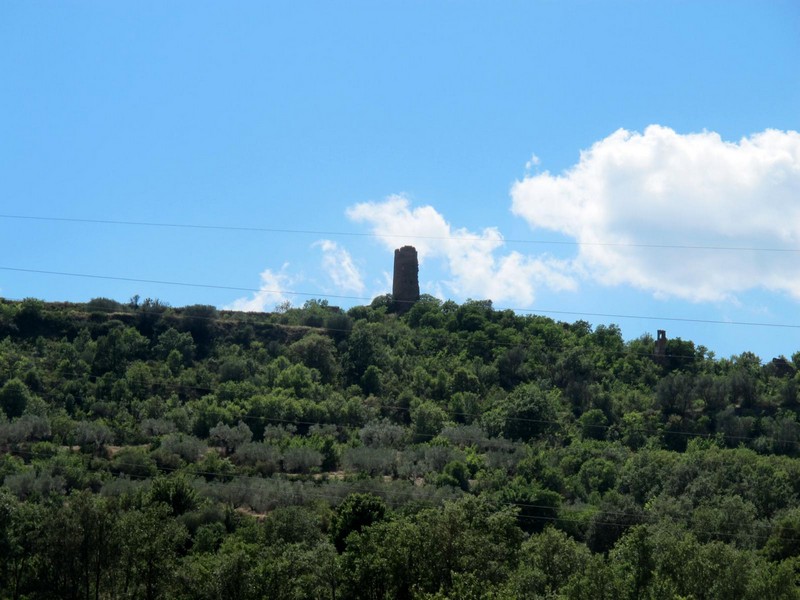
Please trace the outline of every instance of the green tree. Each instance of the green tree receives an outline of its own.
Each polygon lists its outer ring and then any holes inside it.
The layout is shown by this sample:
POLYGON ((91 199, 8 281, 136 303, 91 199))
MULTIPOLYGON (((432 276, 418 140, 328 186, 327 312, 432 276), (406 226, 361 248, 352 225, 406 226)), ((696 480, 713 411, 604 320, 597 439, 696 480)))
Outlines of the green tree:
POLYGON ((344 550, 346 541, 349 535, 354 532, 360 532, 365 528, 383 519, 386 513, 386 505, 382 499, 369 494, 350 494, 337 508, 331 527, 331 538, 339 553, 344 550))
POLYGON ((188 480, 182 474, 169 477, 165 476, 160 476, 154 479, 150 488, 148 499, 151 503, 163 503, 169 507, 173 516, 179 516, 195 509, 200 505, 200 497, 197 492, 188 480))
POLYGON ((421 442, 429 441, 440 432, 448 417, 446 412, 441 408, 432 402, 428 401, 422 401, 411 408, 411 415, 412 425, 416 441, 421 442))
POLYGON ((194 356, 195 350, 195 345, 192 336, 187 332, 180 332, 171 327, 158 336, 158 342, 154 348, 154 351, 160 359, 166 359, 173 351, 177 352, 183 365, 189 366, 194 356))
POLYGON ((608 428, 608 420, 602 410, 598 409, 590 409, 579 418, 579 422, 581 430, 581 434, 584 439, 591 439, 600 440, 605 439, 608 428))
POLYGON ((12 378, 6 382, 0 390, 0 406, 8 418, 15 418, 22 415, 30 399, 30 393, 26 385, 20 380, 16 378, 12 378))
POLYGON ((557 390, 545 390, 537 384, 523 384, 512 391, 500 406, 500 413, 502 417, 502 432, 506 438, 526 441, 557 428, 557 423, 559 403, 557 390))
POLYGON ((118 553, 120 567, 116 573, 115 584, 117 595, 126 598, 142 598, 146 600, 155 600, 166 597, 175 575, 179 549, 184 545, 188 535, 185 527, 172 518, 168 506, 161 504, 156 504, 141 510, 134 510, 124 513, 118 521, 118 527, 120 543, 118 553))
POLYGON ((96 350, 92 367, 95 374, 102 374, 108 372, 121 373, 128 361, 144 357, 149 345, 148 340, 135 329, 118 325, 97 340, 96 350))
POLYGON ((288 347, 288 354, 291 359, 302 364, 307 367, 317 369, 320 373, 323 383, 332 383, 338 374, 339 368, 336 353, 336 348, 332 340, 328 337, 313 333, 305 336, 288 347))
POLYGON ((439 484, 451 485, 459 488, 465 491, 469 490, 469 470, 466 464, 460 461, 452 461, 445 466, 441 475, 438 480, 439 484))
POLYGON ((37 555, 37 579, 42 591, 55 597, 68 598, 96 598, 105 597, 110 593, 108 579, 114 566, 116 545, 115 524, 116 516, 106 500, 85 492, 73 493, 61 506, 50 506, 44 521, 39 540, 40 546, 37 555))
POLYGON ((551 525, 547 525, 541 533, 532 536, 521 545, 520 558, 516 571, 512 574, 508 587, 512 595, 520 598, 555 597, 572 577, 583 573, 590 562, 591 553, 586 546, 577 542, 551 525))

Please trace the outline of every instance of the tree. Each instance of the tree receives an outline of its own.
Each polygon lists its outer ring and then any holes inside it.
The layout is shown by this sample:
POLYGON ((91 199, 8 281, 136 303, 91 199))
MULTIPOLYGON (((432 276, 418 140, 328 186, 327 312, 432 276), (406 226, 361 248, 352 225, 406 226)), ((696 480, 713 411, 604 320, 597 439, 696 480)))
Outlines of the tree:
POLYGON ((39 540, 37 583, 46 594, 64 598, 99 598, 108 596, 108 581, 106 575, 114 566, 115 556, 115 537, 114 524, 116 516, 106 500, 86 492, 74 493, 60 506, 51 506, 43 522, 39 540))
POLYGON ((148 497, 149 501, 153 503, 162 503, 168 506, 171 510, 173 516, 179 516, 196 508, 200 503, 200 499, 197 492, 188 480, 182 476, 175 476, 171 477, 161 476, 154 479, 148 497))
POLYGON ((416 550, 419 557, 419 585, 422 590, 430 592, 442 591, 448 593, 453 590, 462 575, 474 575, 482 584, 483 589, 479 598, 508 579, 510 566, 515 565, 524 534, 517 526, 513 507, 499 509, 484 497, 480 498, 467 495, 461 499, 445 503, 443 507, 425 510, 414 517, 420 532, 416 550))
POLYGON ((185 307, 182 311, 183 318, 180 323, 181 328, 189 331, 197 347, 198 355, 205 356, 213 342, 214 333, 214 329, 213 325, 218 316, 217 310, 214 306, 208 305, 194 305, 185 307))
POLYGON ((98 453, 107 444, 112 442, 114 438, 112 431, 103 422, 97 421, 93 422, 81 421, 74 426, 73 436, 74 440, 83 450, 98 453))
POLYGON ((212 442, 223 448, 226 454, 232 453, 240 446, 251 441, 252 437, 252 432, 248 426, 243 421, 239 421, 236 427, 232 427, 220 422, 214 427, 209 430, 209 437, 212 442))
POLYGON ((335 345, 331 339, 313 332, 288 347, 289 357, 293 360, 301 363, 310 368, 318 369, 324 383, 332 383, 338 373, 339 367, 337 362, 335 345))
POLYGON ((523 530, 530 533, 542 531, 547 525, 552 523, 558 518, 558 510, 561 504, 561 497, 558 493, 543 487, 537 482, 527 482, 521 477, 516 477, 502 488, 498 496, 502 502, 518 508, 517 517, 517 524, 523 530))
POLYGON ((0 390, 0 406, 6 414, 8 418, 15 418, 22 415, 30 399, 30 393, 27 387, 22 381, 16 378, 12 378, 6 382, 0 390))
POLYGON ((387 511, 385 503, 381 498, 368 494, 350 494, 337 508, 331 527, 331 538, 337 550, 341 553, 345 548, 347 537, 354 532, 359 532, 376 522, 383 520, 387 511))
POLYGON ((107 335, 98 338, 92 369, 97 374, 102 374, 108 372, 121 373, 126 363, 133 359, 143 357, 149 346, 148 340, 132 327, 124 327, 117 321, 117 326, 109 331, 107 335))
POLYGON ((466 464, 460 461, 452 461, 445 466, 441 475, 440 474, 439 482, 447 485, 453 485, 467 492, 469 488, 469 470, 466 464))
POLYGON ((587 536, 587 544, 593 552, 603 553, 611 549, 620 537, 630 528, 643 522, 644 518, 643 510, 630 497, 621 495, 614 491, 610 491, 604 496, 600 506, 600 510, 592 516, 587 536))
POLYGON ((146 450, 139 448, 127 447, 119 450, 115 455, 112 461, 112 469, 116 472, 139 478, 146 478, 154 476, 157 472, 155 462, 146 450))
POLYGON ((142 598, 146 600, 155 600, 167 597, 167 591, 175 574, 175 566, 177 562, 177 551, 185 543, 188 534, 184 526, 171 517, 170 510, 167 506, 159 503, 143 509, 125 512, 118 521, 120 546, 118 551, 120 568, 117 573, 116 584, 118 596, 128 598, 142 598))
POLYGON ((528 440, 555 429, 559 403, 557 390, 545 390, 537 384, 526 384, 518 387, 507 397, 501 406, 501 410, 504 414, 502 429, 504 436, 510 439, 528 440))
POLYGON ((347 350, 344 361, 349 382, 358 384, 369 366, 374 365, 379 368, 386 362, 386 347, 379 335, 380 328, 376 324, 359 321, 354 326, 347 341, 347 350))
POLYGON ((594 408, 584 413, 579 419, 581 430, 581 434, 584 439, 591 439, 600 440, 605 439, 608 428, 608 421, 602 410, 594 408))
POLYGON ((555 597, 572 577, 583 572, 589 563, 591 554, 586 546, 575 541, 566 534, 549 524, 541 533, 532 536, 521 545, 519 565, 511 577, 509 586, 514 597, 526 598, 543 597, 555 597))
POLYGON ((188 365, 194 357, 195 347, 194 341, 190 333, 186 332, 182 333, 171 327, 159 335, 157 344, 154 350, 161 359, 166 359, 174 350, 178 353, 183 364, 188 365))

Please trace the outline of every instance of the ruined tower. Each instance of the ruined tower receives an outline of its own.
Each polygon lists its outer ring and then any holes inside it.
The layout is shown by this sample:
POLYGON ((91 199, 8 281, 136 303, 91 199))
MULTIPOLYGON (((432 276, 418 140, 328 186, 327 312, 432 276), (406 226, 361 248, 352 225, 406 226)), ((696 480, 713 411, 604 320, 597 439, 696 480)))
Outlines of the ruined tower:
POLYGON ((418 257, 416 249, 412 246, 404 246, 395 250, 394 261, 393 290, 392 288, 394 311, 403 313, 409 310, 420 297, 418 277, 418 257))
POLYGON ((666 354, 667 338, 665 330, 657 330, 657 338, 655 343, 654 356, 655 361, 663 366, 665 364, 667 359, 666 354))

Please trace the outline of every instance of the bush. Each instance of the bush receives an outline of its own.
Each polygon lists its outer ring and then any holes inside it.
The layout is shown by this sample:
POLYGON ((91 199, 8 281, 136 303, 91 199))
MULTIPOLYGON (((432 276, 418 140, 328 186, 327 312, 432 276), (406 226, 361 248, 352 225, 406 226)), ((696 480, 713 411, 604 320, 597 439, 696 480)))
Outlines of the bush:
POLYGON ((149 495, 150 502, 161 502, 169 506, 174 516, 178 516, 195 509, 199 504, 199 497, 197 493, 190 483, 183 476, 175 476, 171 477, 159 477, 153 480, 149 495))
POLYGON ((402 426, 393 424, 387 420, 381 421, 374 421, 367 424, 359 430, 359 437, 363 444, 372 448, 402 448, 407 435, 406 429, 402 426))
POLYGON ((50 439, 51 435, 50 425, 47 418, 33 415, 25 415, 10 423, 4 423, 0 424, 0 445, 5 444, 16 444, 27 441, 34 441, 50 439))
POLYGON ((286 449, 283 455, 283 464, 284 470, 288 472, 308 473, 313 469, 318 468, 322 465, 323 457, 321 453, 310 448, 304 447, 295 447, 286 449))
POLYGON ((24 500, 35 495, 44 499, 52 494, 63 494, 65 489, 66 484, 65 479, 61 476, 43 472, 37 474, 34 470, 27 470, 14 474, 8 475, 4 481, 4 486, 13 492, 19 499, 24 500))
POLYGON ((162 452, 176 455, 185 461, 191 463, 195 462, 204 454, 208 447, 204 442, 193 436, 186 434, 171 434, 162 438, 160 448, 162 452))
POLYGON ((219 423, 209 431, 210 441, 214 444, 221 447, 228 453, 235 451, 237 447, 251 441, 252 437, 252 433, 249 427, 240 420, 236 427, 231 427, 223 423, 219 423))
POLYGON ((396 470, 396 451, 386 448, 359 447, 357 448, 347 448, 342 453, 342 463, 345 470, 349 472, 354 472, 365 473, 371 476, 379 475, 392 475, 396 470))
POLYGON ((148 478, 153 476, 158 472, 154 460, 145 449, 127 447, 129 448, 122 448, 114 457, 112 461, 112 470, 116 473, 121 473, 129 476, 141 478, 148 478))
POLYGON ((81 421, 75 427, 73 433, 73 438, 76 444, 80 446, 82 450, 96 452, 106 445, 112 442, 114 438, 113 434, 108 426, 101 422, 93 422, 81 421))
POLYGON ((247 442, 237 447, 236 451, 232 458, 235 464, 254 467, 256 471, 262 474, 269 475, 280 470, 281 458, 281 452, 275 447, 267 444, 250 442, 247 442))

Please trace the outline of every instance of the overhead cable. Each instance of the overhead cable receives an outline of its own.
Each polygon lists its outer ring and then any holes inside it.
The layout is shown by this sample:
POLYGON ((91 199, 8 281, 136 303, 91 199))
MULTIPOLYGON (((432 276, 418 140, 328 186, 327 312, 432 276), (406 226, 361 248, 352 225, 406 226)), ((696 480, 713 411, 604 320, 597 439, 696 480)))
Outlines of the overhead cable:
POLYGON ((780 253, 800 253, 800 248, 759 247, 691 244, 664 244, 621 242, 598 242, 513 238, 501 238, 496 239, 474 236, 440 236, 409 234, 372 233, 326 230, 310 230, 300 229, 176 223, 99 219, 0 214, 0 218, 22 220, 93 224, 98 225, 113 225, 183 229, 249 232, 307 235, 420 240, 448 240, 470 242, 488 242, 499 241, 504 243, 521 244, 567 246, 615 247, 626 248, 665 249, 723 251, 775 252, 780 253))
MULTIPOLYGON (((276 289, 270 289, 186 282, 79 273, 0 266, 0 270, 17 272, 119 281, 128 282, 187 287, 285 295, 294 295, 315 298, 328 298, 369 302, 374 299, 366 296, 344 295, 276 289)), ((800 324, 692 318, 645 315, 635 315, 619 313, 606 313, 582 311, 570 311, 541 308, 517 307, 495 307, 497 311, 507 310, 537 314, 546 314, 595 317, 619 319, 644 320, 744 326, 800 329, 800 324)), ((415 303, 412 301, 398 301, 399 302, 415 303)))

